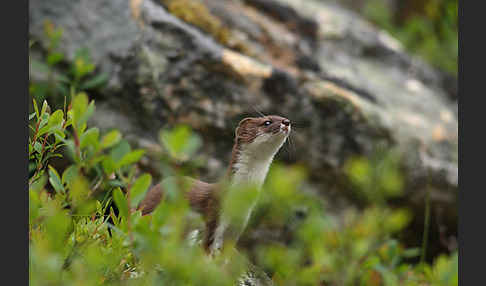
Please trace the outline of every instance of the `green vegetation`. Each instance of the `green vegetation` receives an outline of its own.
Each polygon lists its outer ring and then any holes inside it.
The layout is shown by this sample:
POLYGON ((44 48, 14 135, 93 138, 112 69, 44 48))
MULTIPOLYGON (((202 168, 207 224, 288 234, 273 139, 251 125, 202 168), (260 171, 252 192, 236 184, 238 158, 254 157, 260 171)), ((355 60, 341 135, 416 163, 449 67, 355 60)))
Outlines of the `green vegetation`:
MULTIPOLYGON (((29 80, 30 78, 29 90, 30 94, 34 97, 39 105, 47 98, 52 106, 61 107, 65 104, 64 99, 73 97, 74 90, 85 91, 95 90, 103 86, 108 81, 108 75, 105 73, 95 73, 96 67, 90 57, 89 52, 86 48, 82 48, 78 49, 72 62, 68 61, 65 55, 60 51, 59 46, 63 32, 61 28, 57 28, 49 21, 45 21, 44 26, 45 39, 47 40, 45 53, 41 59, 29 59, 30 63, 29 80), (34 73, 39 77, 35 80, 30 79, 34 73)), ((29 45, 30 48, 38 43, 31 41, 29 45)))
MULTIPOLYGON (((202 224, 202 219, 189 210, 188 202, 182 197, 177 178, 181 175, 193 175, 193 167, 188 169, 203 141, 187 125, 161 130, 160 139, 164 152, 159 160, 165 177, 172 176, 177 179, 163 181, 167 192, 167 202, 158 206, 150 216, 143 216, 134 209, 154 182, 150 174, 142 172, 137 164, 145 154, 144 149, 133 149, 120 132, 113 130, 103 133, 95 126, 88 126, 88 120, 95 110, 95 102, 87 97, 86 78, 96 79, 95 67, 84 56, 67 65, 66 75, 55 75, 53 66, 60 63, 64 56, 57 54, 54 44, 46 56, 51 80, 31 83, 32 112, 29 116, 30 131, 28 145, 29 167, 29 280, 31 285, 234 285, 237 278, 248 269, 248 260, 260 267, 279 285, 458 285, 458 253, 440 256, 431 264, 409 264, 406 259, 420 255, 420 248, 406 248, 400 241, 400 233, 407 225, 412 215, 407 209, 391 209, 386 203, 389 198, 400 195, 403 183, 397 164, 399 157, 383 149, 372 159, 356 158, 350 161, 345 168, 356 191, 368 201, 369 207, 363 210, 349 209, 339 219, 326 211, 319 195, 305 191, 306 170, 299 166, 273 165, 248 228, 263 228, 271 231, 287 228, 289 233, 285 241, 266 239, 251 249, 225 247, 224 252, 213 258, 207 256, 199 245, 191 245, 186 238, 189 231, 202 224), (50 107, 44 97, 64 103, 57 107, 50 107), (48 83, 47 93, 39 93, 38 87, 48 83)), ((253 188, 230 192, 224 206, 232 217, 241 216, 242 207, 256 196, 253 188)), ((50 40, 56 43, 59 32, 51 32, 50 40)))
POLYGON ((458 0, 435 1, 437 0, 424 1, 424 11, 418 11, 403 19, 403 23, 398 23, 383 0, 373 0, 367 2, 363 14, 374 23, 388 31, 400 41, 401 41, 408 50, 422 57, 433 65, 452 74, 457 76, 458 64, 458 0))
MULTIPOLYGON (((138 170, 136 163, 145 153, 141 149, 133 150, 118 131, 114 130, 102 136, 96 127, 88 128, 86 122, 96 106, 84 93, 77 93, 66 112, 60 109, 50 112, 46 101, 40 109, 34 102, 34 113, 30 114, 32 135, 29 141, 29 159, 37 166, 29 181, 30 285, 63 285, 67 284, 102 285, 165 285, 231 285, 244 269, 246 258, 244 249, 237 256, 230 250, 215 259, 208 258, 199 246, 189 246, 185 238, 192 215, 175 182, 169 187, 169 202, 160 205, 152 215, 142 217, 140 212, 131 211, 143 197, 151 183, 151 176, 138 170), (73 162, 61 172, 50 164, 52 158, 66 156, 73 162), (231 256, 230 265, 221 262, 231 256)), ((293 238, 288 245, 276 242, 259 244, 251 254, 257 264, 267 271, 279 285, 315 285, 322 281, 335 285, 436 285, 457 285, 457 254, 439 257, 433 265, 411 265, 404 262, 407 258, 419 255, 420 249, 405 249, 396 237, 409 221, 410 215, 406 210, 392 210, 380 203, 374 204, 362 212, 348 211, 340 221, 327 214, 317 196, 299 191, 305 180, 305 169, 295 166, 288 167, 276 164, 271 171, 254 218, 261 225, 271 228, 279 228, 291 223, 295 224, 293 238), (295 208, 305 208, 306 216, 300 220, 294 220, 295 208)), ((188 160, 197 150, 199 138, 188 129, 181 127, 163 131, 161 139, 170 159, 161 163, 177 177, 176 167, 182 158, 188 160)), ((358 183, 374 167, 358 159, 350 163, 349 169, 358 183)), ((252 198, 254 193, 239 190, 230 201, 228 209, 237 214, 239 207, 252 198)), ((396 185, 384 179, 377 189, 386 190, 394 189, 396 185)), ((392 181, 398 176, 391 171, 392 181)), ((386 199, 385 195, 376 201, 386 199)))

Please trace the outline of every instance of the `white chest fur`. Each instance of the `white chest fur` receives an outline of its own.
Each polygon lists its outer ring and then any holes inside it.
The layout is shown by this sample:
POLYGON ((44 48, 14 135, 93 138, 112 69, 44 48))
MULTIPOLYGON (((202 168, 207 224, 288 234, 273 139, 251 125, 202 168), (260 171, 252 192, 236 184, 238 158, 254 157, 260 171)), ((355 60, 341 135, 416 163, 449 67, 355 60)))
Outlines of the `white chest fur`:
POLYGON ((231 184, 234 186, 241 185, 253 185, 259 188, 263 185, 264 181, 269 169, 271 163, 273 159, 273 156, 260 158, 256 157, 252 154, 248 154, 248 151, 241 151, 239 156, 239 160, 234 164, 235 172, 233 176, 231 184))
POLYGON ((285 141, 286 137, 282 136, 268 134, 264 134, 257 137, 252 143, 242 146, 237 159, 233 167, 235 171, 232 180, 232 185, 248 184, 256 186, 259 188, 263 185, 264 181, 274 157, 285 141))
MULTIPOLYGON (((253 142, 242 147, 235 162, 233 167, 234 171, 231 182, 232 187, 239 186, 252 185, 257 187, 259 192, 263 184, 271 164, 275 155, 286 140, 286 135, 278 135, 264 134, 257 137, 253 142)), ((220 221, 214 235, 214 240, 211 246, 211 253, 216 254, 222 247, 226 230, 231 222, 223 212, 220 217, 220 221)), ((244 220, 243 225, 239 227, 235 239, 237 240, 239 236, 246 226, 257 201, 255 200, 249 204, 244 214, 244 220)))

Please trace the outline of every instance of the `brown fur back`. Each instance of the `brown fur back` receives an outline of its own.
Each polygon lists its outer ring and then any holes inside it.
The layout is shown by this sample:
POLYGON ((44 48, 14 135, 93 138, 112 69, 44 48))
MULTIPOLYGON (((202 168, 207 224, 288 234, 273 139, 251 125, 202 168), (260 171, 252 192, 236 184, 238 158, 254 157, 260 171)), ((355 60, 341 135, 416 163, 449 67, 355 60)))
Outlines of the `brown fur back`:
MULTIPOLYGON (((217 226, 219 213, 218 212, 220 202, 218 193, 220 188, 218 184, 210 184, 188 177, 182 177, 182 191, 184 192, 184 196, 189 202, 191 209, 201 214, 205 220, 206 226, 205 235, 203 243, 205 249, 208 250, 213 240, 213 234, 217 226)), ((136 210, 142 210, 142 215, 147 215, 153 212, 157 206, 161 203, 164 196, 164 189, 161 182, 151 188, 147 193, 144 199, 140 203, 136 210)))

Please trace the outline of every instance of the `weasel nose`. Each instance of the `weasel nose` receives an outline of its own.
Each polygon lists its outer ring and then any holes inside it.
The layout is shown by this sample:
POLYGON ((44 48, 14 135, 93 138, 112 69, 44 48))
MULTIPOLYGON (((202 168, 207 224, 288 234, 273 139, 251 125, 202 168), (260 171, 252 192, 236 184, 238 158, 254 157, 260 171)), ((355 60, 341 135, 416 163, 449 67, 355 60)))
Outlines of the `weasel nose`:
POLYGON ((286 119, 285 118, 282 122, 282 124, 286 125, 284 126, 289 126, 290 124, 290 120, 286 119))

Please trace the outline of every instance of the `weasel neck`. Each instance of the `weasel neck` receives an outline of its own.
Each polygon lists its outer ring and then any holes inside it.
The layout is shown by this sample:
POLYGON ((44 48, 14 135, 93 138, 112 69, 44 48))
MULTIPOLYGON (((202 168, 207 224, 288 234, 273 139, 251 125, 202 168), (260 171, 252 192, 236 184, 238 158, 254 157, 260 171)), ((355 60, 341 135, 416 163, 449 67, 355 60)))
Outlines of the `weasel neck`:
POLYGON ((233 150, 232 159, 228 171, 227 178, 231 186, 240 185, 249 185, 256 186, 259 190, 262 186, 267 174, 276 152, 267 153, 253 152, 247 149, 241 149, 235 146, 233 150))

